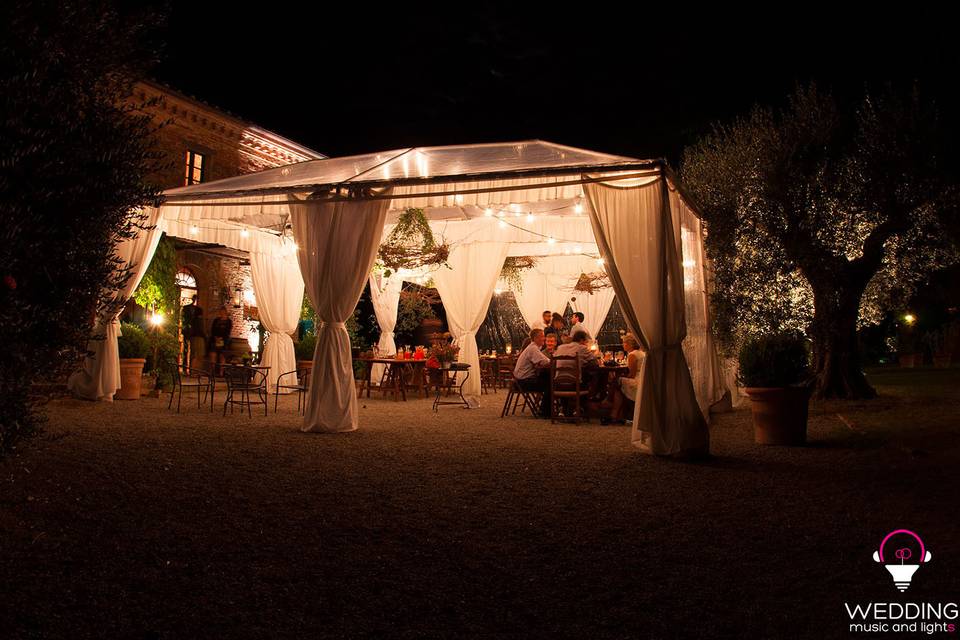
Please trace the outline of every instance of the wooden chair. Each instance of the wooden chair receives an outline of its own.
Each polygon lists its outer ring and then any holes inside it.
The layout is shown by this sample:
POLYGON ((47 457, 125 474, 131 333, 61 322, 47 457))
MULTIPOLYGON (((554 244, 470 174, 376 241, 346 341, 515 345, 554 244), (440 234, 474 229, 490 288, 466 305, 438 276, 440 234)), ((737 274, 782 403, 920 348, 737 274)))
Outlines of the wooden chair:
POLYGON ((491 358, 480 358, 480 364, 481 386, 481 393, 488 393, 491 389, 493 393, 497 393, 498 365, 498 361, 491 358))
POLYGON ((256 404, 263 404, 266 417, 268 413, 268 392, 265 373, 261 370, 235 365, 224 365, 224 375, 227 385, 227 397, 225 401, 223 415, 226 416, 227 406, 233 413, 233 405, 237 404, 248 407, 248 415, 252 417, 251 405, 256 404), (255 397, 250 397, 255 393, 255 397))
POLYGON ((497 359, 497 379, 502 388, 509 388, 512 386, 513 374, 519 355, 511 355, 509 356, 499 356, 497 359))
POLYGON ((551 416, 552 423, 558 420, 568 420, 579 424, 580 420, 585 417, 581 401, 589 395, 589 390, 581 388, 581 370, 579 357, 574 356, 554 356, 551 360, 550 370, 551 416), (573 416, 559 416, 559 410, 565 400, 573 403, 573 416))
POLYGON ((298 408, 298 412, 302 414, 305 413, 306 401, 305 396, 309 388, 310 379, 312 371, 312 367, 308 368, 303 368, 281 374, 278 378, 275 391, 275 413, 277 413, 280 390, 282 389, 291 391, 297 393, 298 408), (283 377, 295 375, 295 382, 283 384, 283 377))
POLYGON ((213 409, 214 377, 205 370, 186 367, 182 374, 176 361, 171 360, 166 363, 172 375, 173 386, 167 409, 171 409, 174 395, 178 397, 178 406, 177 410, 179 414, 184 389, 196 389, 198 410, 202 406, 201 398, 202 391, 204 404, 209 394, 212 413, 213 409))

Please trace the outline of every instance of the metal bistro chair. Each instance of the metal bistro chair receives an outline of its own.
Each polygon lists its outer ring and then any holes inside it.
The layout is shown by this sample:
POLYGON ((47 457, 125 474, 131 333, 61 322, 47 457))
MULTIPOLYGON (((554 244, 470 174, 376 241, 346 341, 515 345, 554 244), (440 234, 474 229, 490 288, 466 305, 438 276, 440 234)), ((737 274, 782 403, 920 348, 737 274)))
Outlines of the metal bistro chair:
POLYGON ((275 413, 277 413, 280 390, 283 389, 297 393, 298 408, 298 413, 305 414, 306 400, 305 395, 309 389, 310 379, 312 371, 312 368, 303 368, 281 374, 278 378, 275 393, 275 413), (297 381, 291 382, 283 383, 284 376, 295 375, 297 381))
POLYGON ((172 408, 172 402, 175 395, 177 395, 178 403, 177 411, 179 414, 184 389, 196 389, 198 410, 202 406, 201 399, 201 391, 203 394, 203 403, 205 403, 209 394, 212 413, 214 404, 213 398, 214 388, 214 377, 206 371, 201 369, 192 369, 186 366, 182 374, 179 365, 176 361, 170 360, 166 363, 171 372, 173 385, 168 406, 168 410, 172 408))
POLYGON ((268 392, 265 373, 260 370, 238 365, 224 365, 224 375, 227 385, 227 397, 224 404, 224 417, 229 406, 232 414, 234 404, 248 407, 248 415, 252 417, 251 405, 256 404, 263 404, 266 417, 268 410, 268 392), (252 393, 256 393, 256 399, 251 398, 252 393))
POLYGON ((559 420, 571 420, 578 424, 584 416, 581 400, 589 395, 589 389, 581 389, 581 370, 579 357, 574 356, 555 356, 551 359, 550 372, 550 390, 551 422, 553 423, 559 420), (557 413, 564 400, 573 400, 573 416, 562 416, 557 413))
POLYGON ((511 378, 508 394, 501 413, 501 419, 509 414, 514 416, 521 399, 524 401, 521 407, 521 413, 523 413, 527 407, 530 407, 531 413, 534 417, 539 415, 542 393, 535 391, 523 390, 516 379, 511 378))

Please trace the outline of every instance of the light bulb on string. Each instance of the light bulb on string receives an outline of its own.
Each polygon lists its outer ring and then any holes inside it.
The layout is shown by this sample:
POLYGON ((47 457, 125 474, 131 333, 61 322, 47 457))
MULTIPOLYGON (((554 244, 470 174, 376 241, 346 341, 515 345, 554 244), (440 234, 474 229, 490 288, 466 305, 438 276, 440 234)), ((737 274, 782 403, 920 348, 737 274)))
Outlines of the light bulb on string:
POLYGON ((490 208, 486 208, 484 212, 484 215, 487 217, 492 217, 493 215, 493 210, 490 208))
POLYGON ((556 240, 552 237, 548 237, 547 239, 547 243, 553 245, 551 244, 555 244, 556 240))
POLYGON ((579 254, 583 252, 583 250, 582 246, 578 245, 574 247, 574 253, 575 253, 579 254))
POLYGON ((199 227, 195 225, 192 225, 189 230, 190 235, 197 235, 199 232, 199 227))
POLYGON ((604 266, 605 262, 605 258, 601 257, 596 260, 598 266, 604 266))
POLYGON ((535 218, 534 214, 533 213, 529 213, 526 218, 527 223, 533 223, 535 218))
POLYGON ((503 229, 507 227, 507 223, 503 220, 501 219, 498 224, 499 228, 503 229))
POLYGON ((503 211, 499 211, 497 214, 497 217, 502 219, 503 218, 505 217, 505 213, 503 211))
POLYGON ((243 238, 248 238, 250 234, 249 233, 248 229, 244 228, 240 230, 240 236, 243 238))
POLYGON ((582 203, 578 201, 575 205, 574 207, 574 211, 575 215, 581 215, 583 212, 583 207, 582 203))

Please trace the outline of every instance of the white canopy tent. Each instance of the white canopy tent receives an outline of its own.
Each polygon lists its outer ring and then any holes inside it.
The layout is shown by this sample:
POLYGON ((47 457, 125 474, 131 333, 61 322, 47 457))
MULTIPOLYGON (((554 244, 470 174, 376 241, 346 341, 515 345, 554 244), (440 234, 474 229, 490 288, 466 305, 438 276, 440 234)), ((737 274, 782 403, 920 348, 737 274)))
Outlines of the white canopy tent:
MULTIPOLYGON (((708 329, 709 323, 701 227, 663 162, 609 155, 538 141, 523 142, 405 149, 343 158, 322 159, 168 191, 159 213, 164 225, 211 227, 219 237, 242 230, 267 253, 289 251, 291 230, 306 291, 321 316, 314 362, 314 375, 303 430, 325 432, 356 429, 357 411, 351 376, 349 341, 344 324, 368 279, 379 243, 389 232, 397 215, 409 207, 423 208, 436 235, 452 247, 449 264, 431 272, 448 313, 450 328, 461 348, 460 359, 479 369, 475 333, 487 308, 505 256, 538 256, 555 280, 544 285, 536 304, 520 303, 525 315, 560 306, 544 292, 562 287, 563 270, 572 283, 585 268, 606 269, 629 326, 645 347, 632 440, 657 455, 708 451, 706 408, 721 398, 724 389, 708 329), (686 341, 688 315, 695 335, 686 341)), ((480 398, 479 375, 473 374, 463 392, 474 405, 480 398)))

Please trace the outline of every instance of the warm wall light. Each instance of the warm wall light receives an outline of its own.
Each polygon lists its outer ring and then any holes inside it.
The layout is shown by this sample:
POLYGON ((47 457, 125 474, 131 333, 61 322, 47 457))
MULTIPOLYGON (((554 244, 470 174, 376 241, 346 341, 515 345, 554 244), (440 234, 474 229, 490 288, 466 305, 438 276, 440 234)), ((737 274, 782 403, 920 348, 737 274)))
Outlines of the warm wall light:
POLYGON ((903 318, 906 323, 906 324, 911 325, 915 323, 916 319, 916 318, 913 314, 907 313, 903 318))
POLYGON ((162 325, 164 321, 164 317, 163 314, 154 312, 150 317, 150 321, 153 326, 158 327, 162 325))

